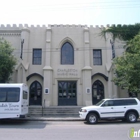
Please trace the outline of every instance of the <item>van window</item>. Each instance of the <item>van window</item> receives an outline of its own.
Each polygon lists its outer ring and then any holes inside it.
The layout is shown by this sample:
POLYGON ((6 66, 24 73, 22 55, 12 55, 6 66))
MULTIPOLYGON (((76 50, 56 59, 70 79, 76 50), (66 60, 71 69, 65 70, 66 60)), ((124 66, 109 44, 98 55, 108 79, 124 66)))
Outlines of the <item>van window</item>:
POLYGON ((101 105, 105 107, 112 106, 114 105, 114 101, 112 100, 108 100, 106 101, 101 105))
POLYGON ((137 105, 137 101, 134 99, 129 99, 125 101, 126 105, 137 105))
POLYGON ((5 102, 6 100, 6 90, 2 88, 0 88, 0 102, 5 102))
POLYGON ((9 87, 11 88, 0 88, 0 102, 18 102, 19 101, 20 93, 20 88, 12 87, 14 88, 9 87))
POLYGON ((114 100, 114 106, 121 106, 125 105, 125 100, 114 100))
POLYGON ((122 99, 120 100, 114 100, 114 104, 115 106, 119 106, 132 105, 137 105, 137 101, 134 99, 122 99))
POLYGON ((27 99, 28 97, 27 91, 23 91, 23 99, 27 99))

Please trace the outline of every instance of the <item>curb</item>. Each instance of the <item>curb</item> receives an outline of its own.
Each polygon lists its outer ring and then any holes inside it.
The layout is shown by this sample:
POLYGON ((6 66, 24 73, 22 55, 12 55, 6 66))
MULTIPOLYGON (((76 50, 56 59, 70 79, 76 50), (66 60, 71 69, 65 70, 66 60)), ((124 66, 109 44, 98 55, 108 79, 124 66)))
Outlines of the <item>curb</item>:
POLYGON ((52 117, 48 118, 29 118, 31 117, 27 118, 29 117, 23 119, 21 120, 34 121, 83 121, 83 119, 79 118, 71 118, 65 117, 67 118, 54 118, 56 117, 52 118, 54 117, 50 118, 52 117))
MULTIPOLYGON (((60 117, 62 118, 54 117, 26 117, 28 118, 23 118, 19 120, 33 121, 83 121, 85 120, 80 118, 76 117, 78 118, 70 117, 60 117)), ((140 118, 137 120, 140 121, 140 118)))

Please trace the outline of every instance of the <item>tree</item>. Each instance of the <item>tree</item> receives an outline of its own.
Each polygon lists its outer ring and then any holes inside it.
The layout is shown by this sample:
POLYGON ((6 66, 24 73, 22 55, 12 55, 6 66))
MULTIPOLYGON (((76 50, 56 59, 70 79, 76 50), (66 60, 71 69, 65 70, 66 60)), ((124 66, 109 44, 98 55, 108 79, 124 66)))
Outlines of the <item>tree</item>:
POLYGON ((108 28, 104 28, 101 32, 100 35, 104 37, 106 40, 106 34, 111 34, 113 41, 114 42, 117 38, 121 40, 126 41, 126 45, 124 46, 125 50, 125 51, 122 56, 118 57, 114 59, 113 60, 115 75, 117 75, 113 79, 112 81, 117 85, 125 89, 128 89, 129 92, 133 92, 140 93, 140 54, 140 23, 136 23, 138 24, 130 25, 122 25, 124 26, 118 25, 116 26, 114 25, 108 28))
POLYGON ((140 23, 136 23, 138 24, 130 25, 122 25, 124 26, 118 25, 116 26, 114 25, 108 28, 104 28, 101 32, 100 35, 104 37, 104 39, 107 33, 108 33, 112 35, 112 39, 115 40, 117 38, 121 40, 127 41, 132 39, 139 33, 140 29, 140 23))
POLYGON ((4 83, 9 81, 10 79, 10 77, 13 72, 14 67, 16 64, 16 59, 13 55, 13 53, 14 49, 12 47, 9 42, 8 42, 4 39, 0 38, 0 83, 4 83))
POLYGON ((140 93, 140 33, 137 35, 132 39, 127 42, 127 49, 123 54, 122 56, 118 57, 113 60, 114 68, 116 77, 113 80, 115 84, 125 89, 127 89, 130 91, 128 92, 133 92, 140 93))

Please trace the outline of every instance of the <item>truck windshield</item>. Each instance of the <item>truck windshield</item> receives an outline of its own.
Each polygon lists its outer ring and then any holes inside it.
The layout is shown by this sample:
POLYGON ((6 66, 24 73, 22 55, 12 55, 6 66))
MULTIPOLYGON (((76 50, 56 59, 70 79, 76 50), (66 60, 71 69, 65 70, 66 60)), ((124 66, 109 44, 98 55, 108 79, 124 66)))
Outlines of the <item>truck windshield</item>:
POLYGON ((100 101, 96 104, 96 106, 100 106, 105 100, 104 99, 100 101))
POLYGON ((20 88, 12 87, 14 88, 9 87, 11 88, 0 88, 0 102, 18 102, 19 101, 20 93, 20 88))

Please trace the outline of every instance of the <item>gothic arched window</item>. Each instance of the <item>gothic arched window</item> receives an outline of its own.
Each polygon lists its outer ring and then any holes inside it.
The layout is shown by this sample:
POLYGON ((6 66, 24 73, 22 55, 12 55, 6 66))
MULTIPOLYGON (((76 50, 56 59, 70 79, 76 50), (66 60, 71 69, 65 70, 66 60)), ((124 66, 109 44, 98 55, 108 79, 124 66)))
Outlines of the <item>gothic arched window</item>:
POLYGON ((65 64, 63 65, 68 64, 69 65, 70 63, 70 65, 74 64, 74 49, 72 45, 70 43, 66 42, 65 45, 64 43, 61 49, 61 64, 65 64))

